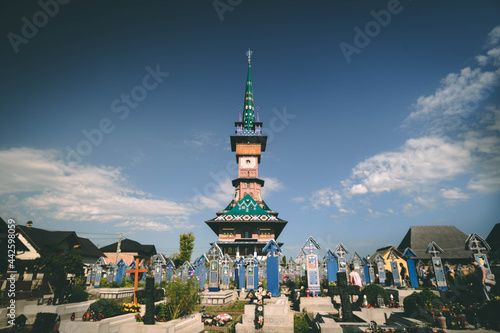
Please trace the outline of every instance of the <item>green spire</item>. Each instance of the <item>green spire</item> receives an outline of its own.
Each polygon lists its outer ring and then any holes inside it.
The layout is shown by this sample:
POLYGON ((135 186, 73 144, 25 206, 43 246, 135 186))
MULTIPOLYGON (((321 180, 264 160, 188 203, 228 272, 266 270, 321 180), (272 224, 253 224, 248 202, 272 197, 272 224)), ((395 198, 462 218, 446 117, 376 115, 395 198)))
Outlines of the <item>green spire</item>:
POLYGON ((251 55, 254 53, 250 49, 245 53, 248 57, 248 69, 246 85, 245 94, 244 106, 243 111, 243 127, 246 129, 252 129, 254 125, 255 113, 254 115, 253 95, 251 75, 251 55))

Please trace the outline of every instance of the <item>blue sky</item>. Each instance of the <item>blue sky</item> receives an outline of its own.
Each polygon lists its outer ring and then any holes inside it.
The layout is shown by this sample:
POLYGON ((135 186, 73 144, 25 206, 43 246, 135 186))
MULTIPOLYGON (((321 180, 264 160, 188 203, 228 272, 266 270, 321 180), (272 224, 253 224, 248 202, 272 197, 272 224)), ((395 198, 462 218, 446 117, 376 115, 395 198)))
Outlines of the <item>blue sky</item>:
POLYGON ((499 103, 500 49, 500 5, 494 1, 247 1, 120 1, 45 1, 26 3, 6 1, 1 4, 0 87, 3 92, 0 123, 0 216, 22 223, 32 219, 36 227, 57 230, 74 230, 101 246, 117 241, 118 233, 156 248, 168 256, 178 249, 179 234, 192 231, 196 238, 193 258, 206 251, 217 236, 204 224, 231 201, 234 192, 230 180, 236 177, 235 155, 229 150, 229 139, 243 101, 246 73, 246 49, 253 49, 252 72, 255 103, 270 139, 260 167, 260 177, 266 180, 263 194, 267 204, 289 222, 280 237, 286 256, 295 256, 309 235, 314 237, 327 251, 342 241, 350 251, 366 255, 387 244, 397 246, 411 225, 455 225, 465 233, 475 232, 486 237, 500 214, 500 107, 499 103))

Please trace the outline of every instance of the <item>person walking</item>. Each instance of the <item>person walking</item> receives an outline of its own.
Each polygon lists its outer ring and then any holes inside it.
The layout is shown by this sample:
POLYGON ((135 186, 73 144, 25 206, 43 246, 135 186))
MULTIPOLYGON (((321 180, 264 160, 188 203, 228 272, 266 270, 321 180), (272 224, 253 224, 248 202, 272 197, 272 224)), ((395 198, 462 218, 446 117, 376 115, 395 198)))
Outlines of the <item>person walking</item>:
POLYGON ((473 284, 474 291, 477 292, 483 302, 485 300, 489 301, 490 299, 488 290, 489 288, 485 285, 486 275, 486 271, 484 267, 483 267, 474 259, 472 262, 474 269, 473 275, 474 274, 475 280, 473 284))
MULTIPOLYGON (((360 288, 361 290, 362 286, 362 283, 361 278, 358 272, 354 269, 354 265, 352 263, 350 266, 349 281, 350 285, 353 285, 361 287, 360 288)), ((352 295, 352 302, 354 302, 354 295, 352 295)))
POLYGON ((407 270, 403 263, 400 263, 400 268, 401 266, 400 272, 401 284, 404 286, 408 285, 407 284, 407 270))

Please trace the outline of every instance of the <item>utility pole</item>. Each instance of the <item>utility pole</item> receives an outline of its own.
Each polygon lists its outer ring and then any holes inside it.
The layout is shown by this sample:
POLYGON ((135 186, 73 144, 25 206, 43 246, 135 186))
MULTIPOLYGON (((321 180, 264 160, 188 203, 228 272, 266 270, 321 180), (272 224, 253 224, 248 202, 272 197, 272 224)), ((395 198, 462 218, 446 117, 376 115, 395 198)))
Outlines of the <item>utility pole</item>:
POLYGON ((122 233, 119 234, 119 239, 117 245, 117 250, 116 254, 115 263, 117 266, 119 257, 121 243, 122 235, 122 233))

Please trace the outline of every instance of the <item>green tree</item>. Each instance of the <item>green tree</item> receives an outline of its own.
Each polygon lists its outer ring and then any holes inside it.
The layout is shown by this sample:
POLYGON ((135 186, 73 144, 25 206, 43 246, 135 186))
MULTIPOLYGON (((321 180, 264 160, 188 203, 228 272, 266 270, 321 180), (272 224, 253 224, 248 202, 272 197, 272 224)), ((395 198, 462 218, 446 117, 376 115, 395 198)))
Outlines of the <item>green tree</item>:
POLYGON ((286 257, 285 255, 282 257, 281 266, 286 267, 287 263, 286 257))
POLYGON ((193 252, 195 236, 191 232, 189 233, 180 235, 180 253, 179 257, 180 261, 182 264, 186 261, 190 262, 192 253, 193 252))
POLYGON ((35 271, 42 272, 48 277, 48 281, 54 286, 54 298, 53 305, 62 303, 66 287, 68 283, 67 278, 67 274, 73 274, 78 277, 83 275, 83 265, 80 250, 76 249, 72 249, 62 253, 43 253, 40 258, 34 260, 33 264, 35 271))

